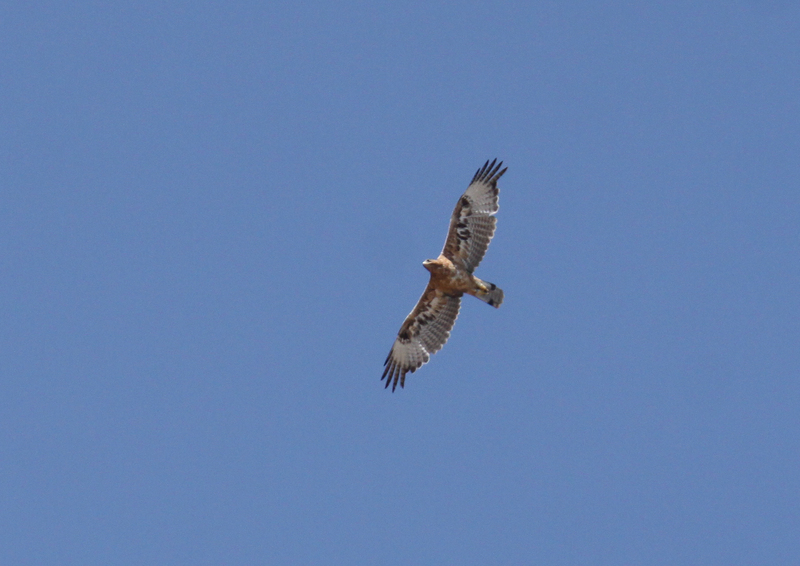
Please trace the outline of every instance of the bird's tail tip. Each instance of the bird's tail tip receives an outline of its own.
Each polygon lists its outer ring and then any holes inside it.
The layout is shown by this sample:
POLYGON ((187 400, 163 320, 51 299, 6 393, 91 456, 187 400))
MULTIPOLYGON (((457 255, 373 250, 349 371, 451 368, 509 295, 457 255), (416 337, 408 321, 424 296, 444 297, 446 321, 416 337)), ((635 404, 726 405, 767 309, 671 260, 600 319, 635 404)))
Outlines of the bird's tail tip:
POLYGON ((502 303, 504 299, 504 291, 492 283, 481 281, 482 284, 487 288, 487 292, 480 292, 475 294, 475 296, 493 307, 498 308, 502 303))

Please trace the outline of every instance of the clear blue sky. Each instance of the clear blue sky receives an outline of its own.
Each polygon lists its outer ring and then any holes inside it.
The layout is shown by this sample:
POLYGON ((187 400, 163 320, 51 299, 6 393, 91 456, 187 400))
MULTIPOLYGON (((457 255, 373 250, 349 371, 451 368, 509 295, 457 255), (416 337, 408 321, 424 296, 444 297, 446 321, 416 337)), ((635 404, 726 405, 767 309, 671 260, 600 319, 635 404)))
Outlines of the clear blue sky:
POLYGON ((0 19, 0 563, 47 565, 238 564, 547 565, 790 564, 800 560, 800 9, 796 2, 752 1, 695 3, 491 2, 339 2, 5 3, 0 19), (505 162, 497 234, 477 274, 505 289, 506 301, 498 311, 468 296, 448 345, 392 395, 380 382, 382 365, 401 323, 425 287, 428 275, 420 263, 441 251, 450 213, 477 167, 495 156, 505 162))

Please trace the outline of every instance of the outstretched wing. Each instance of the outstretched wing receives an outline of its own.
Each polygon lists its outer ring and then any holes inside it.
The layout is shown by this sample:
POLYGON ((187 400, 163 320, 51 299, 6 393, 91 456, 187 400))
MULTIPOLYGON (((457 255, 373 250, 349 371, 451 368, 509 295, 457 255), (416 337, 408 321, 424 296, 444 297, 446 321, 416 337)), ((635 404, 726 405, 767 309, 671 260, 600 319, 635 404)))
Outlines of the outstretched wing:
POLYGON ((399 382, 403 388, 406 373, 414 371, 429 361, 430 355, 438 351, 446 343, 459 312, 461 296, 446 295, 429 283, 418 303, 405 320, 386 360, 382 380, 386 377, 386 388, 391 382, 393 392, 399 382))
POLYGON ((508 168, 500 170, 502 162, 496 164, 496 159, 489 164, 488 160, 485 165, 477 171, 469 186, 458 202, 452 215, 448 233, 442 255, 456 263, 460 263, 470 274, 479 265, 495 232, 496 220, 494 216, 499 209, 499 190, 496 183, 508 168))

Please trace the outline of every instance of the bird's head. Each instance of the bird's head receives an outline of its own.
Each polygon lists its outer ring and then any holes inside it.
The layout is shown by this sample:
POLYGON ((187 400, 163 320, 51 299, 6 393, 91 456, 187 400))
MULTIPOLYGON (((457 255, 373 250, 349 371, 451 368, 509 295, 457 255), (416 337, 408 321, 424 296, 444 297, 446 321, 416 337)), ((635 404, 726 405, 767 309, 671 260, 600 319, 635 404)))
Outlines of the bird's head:
POLYGON ((423 265, 427 270, 432 272, 432 271, 438 267, 438 262, 437 264, 436 260, 430 259, 425 259, 427 260, 423 261, 423 265))

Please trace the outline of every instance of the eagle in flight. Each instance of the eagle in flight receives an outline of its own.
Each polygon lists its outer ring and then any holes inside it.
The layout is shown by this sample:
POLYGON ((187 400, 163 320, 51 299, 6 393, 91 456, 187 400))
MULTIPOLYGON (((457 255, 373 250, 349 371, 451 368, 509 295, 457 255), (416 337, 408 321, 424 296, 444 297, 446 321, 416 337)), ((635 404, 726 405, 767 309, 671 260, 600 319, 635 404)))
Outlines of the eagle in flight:
POLYGON ((472 275, 481 261, 495 232, 496 221, 495 214, 499 211, 497 181, 507 170, 495 159, 478 170, 464 194, 460 198, 452 215, 444 248, 438 258, 425 260, 422 265, 430 272, 430 280, 418 303, 405 320, 386 359, 382 380, 386 379, 386 388, 391 384, 394 392, 398 383, 403 388, 406 374, 415 371, 430 360, 430 355, 441 349, 448 339, 459 312, 461 299, 464 293, 470 294, 497 308, 502 303, 504 295, 500 287, 472 275))

